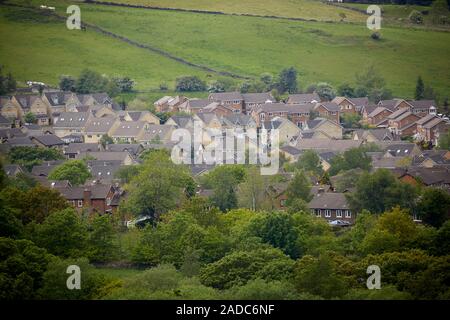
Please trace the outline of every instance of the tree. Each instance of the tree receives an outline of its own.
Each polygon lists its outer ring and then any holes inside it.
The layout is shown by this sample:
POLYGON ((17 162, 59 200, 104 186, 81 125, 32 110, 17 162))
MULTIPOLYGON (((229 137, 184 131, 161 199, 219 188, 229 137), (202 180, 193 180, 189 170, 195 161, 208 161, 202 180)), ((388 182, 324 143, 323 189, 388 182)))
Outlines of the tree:
POLYGON ((338 93, 340 96, 344 96, 350 98, 355 97, 355 90, 350 84, 346 83, 344 83, 338 87, 338 93))
POLYGON ((80 74, 80 75, 76 81, 75 86, 75 91, 78 93, 84 94, 98 92, 102 92, 106 91, 109 81, 108 79, 97 72, 89 69, 84 69, 80 74))
POLYGON ((128 93, 133 91, 134 81, 128 77, 123 77, 121 78, 116 78, 112 79, 112 82, 114 82, 119 90, 120 93, 128 93))
POLYGON ((129 196, 127 201, 123 204, 123 209, 137 216, 148 215, 157 221, 160 215, 176 207, 184 197, 184 191, 190 180, 192 180, 186 168, 180 165, 177 165, 172 162, 166 153, 162 152, 151 152, 145 159, 137 176, 129 182, 126 187, 129 196))
POLYGON ((18 238, 23 231, 23 226, 20 220, 17 216, 17 212, 12 208, 6 205, 4 200, 0 198, 0 237, 18 238))
POLYGON ((120 179, 123 184, 127 184, 128 183, 136 176, 137 176, 140 170, 140 166, 138 165, 129 165, 127 166, 123 166, 118 169, 115 174, 115 178, 116 178, 120 179))
POLYGON ((38 298, 36 291, 42 286, 43 280, 43 275, 52 257, 48 254, 46 250, 38 247, 32 242, 28 240, 16 240, 0 237, 0 300, 17 300, 34 299, 38 298))
POLYGON ((391 92, 385 88, 385 81, 383 77, 375 70, 374 66, 370 66, 361 74, 356 74, 356 82, 358 85, 356 88, 356 96, 367 96, 370 100, 374 102, 378 102, 379 100, 388 99, 391 97, 391 92))
POLYGON ((293 259, 297 259, 300 255, 300 253, 297 241, 299 236, 294 217, 290 214, 283 212, 273 212, 259 215, 249 224, 248 228, 250 235, 252 235, 261 238, 263 242, 272 245, 273 247, 281 249, 284 253, 288 255, 293 259))
POLYGON ((316 92, 322 100, 324 100, 328 101, 334 99, 336 95, 334 88, 329 84, 324 82, 319 82, 321 83, 317 83, 316 88, 316 92))
POLYGON ((238 201, 236 193, 237 186, 244 181, 245 173, 243 166, 239 165, 224 165, 222 166, 217 166, 204 177, 203 182, 204 185, 213 189, 213 194, 211 198, 212 203, 222 211, 226 211, 237 207, 238 201))
POLYGON ((260 175, 260 169, 255 166, 251 166, 247 171, 245 177, 245 181, 239 184, 238 191, 238 198, 240 207, 249 208, 253 210, 258 210, 262 208, 266 207, 266 201, 267 199, 266 194, 267 182, 264 176, 260 175))
POLYGON ((117 281, 107 278, 87 262, 89 261, 85 258, 78 258, 74 259, 68 259, 64 260, 60 259, 55 259, 50 262, 47 269, 43 275, 43 283, 42 287, 38 292, 39 296, 44 299, 53 300, 87 300, 100 299, 105 295, 110 293, 108 289, 116 289, 121 285, 117 281), (66 271, 68 266, 75 265, 81 268, 81 288, 78 290, 68 290, 66 285, 68 275, 66 271))
POLYGON ((235 300, 233 299, 240 300, 296 300, 299 296, 295 288, 291 282, 285 281, 266 281, 262 279, 255 279, 248 281, 244 286, 235 286, 225 292, 226 299, 235 300))
POLYGON ((234 251, 219 260, 209 264, 202 268, 199 276, 200 280, 204 285, 219 289, 227 289, 237 285, 244 285, 250 280, 261 278, 265 280, 281 280, 289 278, 292 272, 294 261, 284 254, 278 249, 270 248, 251 250, 253 251, 234 251))
POLYGON ((176 91, 185 92, 205 91, 206 90, 206 86, 205 82, 201 80, 196 76, 184 76, 176 79, 176 91))
POLYGON ((65 91, 70 91, 74 92, 75 90, 76 80, 70 76, 62 75, 60 78, 59 86, 60 90, 65 91))
POLYGON ((38 165, 45 161, 60 160, 65 158, 60 151, 52 148, 47 148, 25 147, 13 147, 8 154, 9 158, 12 163, 22 165, 30 171, 34 165, 38 165))
POLYGON ((48 180, 67 180, 73 185, 83 185, 87 179, 91 176, 86 164, 83 160, 69 160, 56 167, 52 170, 48 176, 48 180))
POLYGON ((28 112, 24 115, 24 119, 25 123, 30 123, 28 124, 34 123, 36 122, 36 118, 35 114, 31 113, 32 112, 28 112))
POLYGON ((408 18, 411 23, 418 24, 422 24, 423 22, 423 17, 422 13, 416 10, 412 10, 409 15, 408 18))
POLYGON ((449 13, 449 9, 448 4, 445 0, 434 0, 432 3, 431 9, 431 13, 433 17, 433 21, 436 23, 442 23, 442 17, 448 17, 449 13))
POLYGON ((296 164, 295 165, 296 168, 303 170, 306 172, 310 172, 316 176, 321 176, 323 173, 323 169, 321 165, 321 161, 320 158, 317 153, 313 150, 305 150, 298 159, 296 164))
POLYGON ((440 135, 438 142, 438 146, 437 144, 438 149, 446 150, 450 150, 450 131, 448 131, 448 132, 442 135, 440 135))
POLYGON ((439 229, 436 236, 434 240, 434 244, 432 250, 433 254, 445 256, 450 254, 450 221, 446 221, 439 229))
POLYGON ((295 275, 295 284, 299 292, 306 292, 327 299, 341 297, 347 293, 348 286, 343 277, 339 275, 336 271, 337 268, 329 257, 325 255, 321 255, 317 258, 310 256, 305 256, 297 262, 294 273, 295 275))
POLYGON ((424 97, 424 83, 420 75, 417 80, 415 92, 415 99, 418 100, 422 100, 424 97))
POLYGON ((330 161, 331 169, 330 167, 329 172, 330 176, 333 176, 337 174, 342 171, 359 168, 365 170, 369 170, 371 167, 371 158, 368 156, 363 148, 352 148, 339 155, 333 157, 330 161))
POLYGON ((106 149, 106 146, 110 144, 114 144, 114 140, 107 134, 103 134, 101 138, 100 139, 100 143, 104 149, 105 147, 106 149))
POLYGON ((361 212, 364 208, 372 213, 381 213, 387 211, 396 206, 399 206, 403 208, 410 208, 414 207, 417 193, 415 188, 411 185, 398 181, 387 169, 379 169, 371 174, 367 173, 363 173, 356 185, 356 192, 347 196, 351 207, 354 212, 361 212))
POLYGON ((17 91, 16 90, 16 84, 17 86, 16 80, 15 80, 10 72, 5 76, 3 74, 3 66, 0 65, 0 95, 3 95, 17 91))
POLYGON ((360 115, 356 113, 342 113, 340 117, 342 124, 344 128, 360 128, 361 126, 360 122, 362 118, 361 115, 360 115))
POLYGON ((63 257, 81 257, 86 256, 86 247, 88 234, 86 225, 79 217, 75 210, 70 208, 56 212, 47 217, 41 225, 36 226, 36 234, 34 235, 35 241, 38 245, 45 248, 52 254, 63 257))
POLYGON ((111 220, 112 218, 106 214, 102 216, 96 216, 92 222, 90 226, 89 239, 89 257, 91 261, 98 262, 107 262, 113 260, 115 257, 117 246, 115 242, 116 234, 111 220))
POLYGON ((279 75, 279 78, 277 84, 277 88, 280 94, 287 92, 291 94, 297 92, 297 71, 294 67, 290 67, 282 70, 279 75))
POLYGON ((295 173, 294 177, 288 186, 286 191, 287 199, 287 205, 289 206, 296 199, 301 199, 307 202, 312 198, 310 193, 311 189, 311 185, 309 180, 303 171, 300 170, 295 173))
POLYGON ((426 188, 423 192, 418 204, 417 208, 418 216, 426 223, 437 228, 441 227, 450 217, 450 195, 445 191, 441 189, 435 188, 426 188))

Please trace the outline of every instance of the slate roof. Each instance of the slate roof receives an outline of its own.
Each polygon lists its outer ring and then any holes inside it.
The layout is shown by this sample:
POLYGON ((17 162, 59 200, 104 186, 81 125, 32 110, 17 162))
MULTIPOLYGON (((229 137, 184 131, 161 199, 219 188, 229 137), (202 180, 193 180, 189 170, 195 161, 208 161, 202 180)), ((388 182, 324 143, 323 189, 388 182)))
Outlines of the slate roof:
POLYGON ((90 112, 61 112, 59 117, 57 119, 53 126, 54 126, 55 129, 60 128, 84 128, 90 116, 90 112))
POLYGON ((257 114, 258 113, 265 111, 263 112, 274 112, 299 113, 309 113, 314 108, 315 104, 310 103, 304 104, 295 104, 273 103, 265 103, 267 104, 263 104, 256 109, 257 114))
POLYGON ((333 102, 325 102, 317 104, 320 105, 327 109, 328 111, 335 112, 340 111, 340 106, 337 104, 333 102))
POLYGON ((243 95, 239 92, 224 92, 220 93, 212 93, 209 95, 209 99, 211 100, 220 101, 229 101, 240 100, 240 101, 244 100, 243 95))
POLYGON ((402 157, 411 155, 412 152, 416 144, 412 143, 404 143, 402 144, 393 144, 388 146, 386 150, 390 154, 395 157, 402 157))
POLYGON ((101 146, 97 143, 70 143, 65 147, 64 152, 66 154, 75 154, 83 152, 92 151, 99 151, 101 146))
POLYGON ((170 139, 171 131, 175 130, 175 126, 171 125, 162 125, 150 124, 152 125, 148 125, 147 129, 146 129, 144 134, 140 140, 141 141, 151 141, 157 137, 158 135, 161 140, 163 140, 166 138, 170 139))
POLYGON ((135 137, 141 133, 145 128, 147 124, 146 122, 142 121, 122 121, 118 127, 116 128, 112 134, 112 137, 135 137))
POLYGON ((291 104, 304 104, 313 103, 313 101, 320 102, 321 100, 318 94, 316 93, 309 93, 305 94, 293 94, 289 95, 287 101, 291 104))
POLYGON ((47 147, 58 146, 64 145, 64 141, 60 139, 60 138, 53 134, 44 134, 46 135, 32 136, 32 138, 37 140, 40 143, 47 147))
POLYGON ((243 98, 246 104, 247 103, 262 104, 268 102, 266 101, 270 101, 275 102, 275 100, 271 93, 269 92, 265 93, 248 93, 242 94, 243 98))
POLYGON ((131 155, 136 156, 138 155, 141 149, 142 148, 140 144, 110 144, 106 146, 106 151, 115 152, 121 152, 126 151, 130 153, 131 155))
POLYGON ((114 124, 116 122, 116 118, 113 116, 104 116, 106 117, 96 118, 92 118, 88 121, 87 122, 85 127, 85 131, 87 134, 92 133, 103 134, 108 132, 114 124))
POLYGON ((335 193, 328 192, 324 193, 319 193, 309 202, 308 207, 311 209, 338 209, 345 210, 349 209, 349 205, 346 198, 344 193, 335 193))
POLYGON ((320 150, 332 151, 337 152, 343 152, 351 148, 359 147, 362 143, 361 141, 349 140, 333 140, 327 139, 313 138, 311 139, 299 139, 296 144, 295 147, 301 150, 309 149, 320 150))

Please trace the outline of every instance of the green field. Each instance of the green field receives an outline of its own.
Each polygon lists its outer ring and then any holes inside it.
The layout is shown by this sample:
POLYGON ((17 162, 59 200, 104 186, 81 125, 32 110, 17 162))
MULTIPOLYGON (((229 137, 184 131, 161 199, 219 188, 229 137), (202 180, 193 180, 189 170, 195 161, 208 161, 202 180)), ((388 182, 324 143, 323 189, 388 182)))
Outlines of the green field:
POLYGON ((153 7, 174 8, 193 10, 216 11, 235 14, 249 14, 269 16, 276 16, 293 18, 314 19, 324 21, 339 21, 342 19, 339 13, 345 13, 346 16, 345 21, 361 22, 366 20, 366 17, 362 14, 351 10, 341 9, 327 5, 317 0, 216 0, 117 0, 99 0, 99 1, 149 6, 153 7))
MULTIPOLYGON (((263 72, 278 73, 282 68, 293 65, 298 69, 300 86, 304 88, 313 82, 325 81, 337 86, 344 82, 354 82, 354 75, 372 64, 385 77, 389 88, 398 96, 411 97, 419 74, 443 96, 450 96, 450 33, 397 27, 386 27, 381 30, 382 40, 374 41, 364 23, 352 24, 296 21, 248 17, 213 15, 183 12, 138 9, 86 4, 80 4, 84 21, 143 44, 158 48, 183 59, 221 71, 231 72, 244 76, 258 77, 263 72)), ((216 75, 180 63, 162 56, 91 31, 70 31, 64 28, 64 22, 52 23, 33 23, 33 28, 27 28, 31 22, 7 18, 5 13, 18 10, 1 8, 0 25, 0 36, 3 41, 0 51, 0 60, 22 80, 36 79, 55 82, 60 74, 75 74, 82 66, 90 67, 109 75, 127 75, 136 79, 138 89, 155 89, 163 81, 172 86, 176 76, 187 74, 199 74, 204 80, 213 79, 216 75)), ((52 1, 58 4, 58 13, 64 14, 67 3, 52 1)), ((221 2, 214 1, 209 9, 216 11, 221 2)), ((242 10, 254 2, 243 1, 242 10)), ((340 9, 315 2, 314 4, 337 10, 340 9)), ((295 3, 290 1, 281 1, 280 6, 295 3)), ((269 1, 272 5, 267 8, 276 8, 275 1, 269 1)), ((174 6, 182 1, 173 1, 174 6)), ((183 1, 187 5, 194 1, 183 1)), ((197 5, 206 3, 198 0, 197 5)))

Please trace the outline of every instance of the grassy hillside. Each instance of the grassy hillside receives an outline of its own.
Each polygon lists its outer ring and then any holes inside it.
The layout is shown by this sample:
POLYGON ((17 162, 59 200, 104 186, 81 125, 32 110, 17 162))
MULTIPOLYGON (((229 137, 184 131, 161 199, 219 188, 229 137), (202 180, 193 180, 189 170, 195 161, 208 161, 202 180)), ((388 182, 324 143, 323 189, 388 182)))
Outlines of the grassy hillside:
MULTIPOLYGON (((134 9, 96 5, 80 4, 84 21, 143 44, 151 45, 183 59, 219 70, 257 77, 264 72, 277 73, 286 66, 295 66, 300 72, 300 83, 303 88, 316 81, 327 81, 336 86, 344 82, 353 82, 355 73, 360 72, 370 65, 374 65, 386 79, 389 87, 399 96, 411 97, 418 74, 443 95, 449 95, 450 71, 448 60, 450 53, 450 33, 400 28, 382 28, 382 41, 374 41, 364 24, 339 24, 203 14, 169 11, 134 9)), ((161 56, 94 32, 70 31, 64 28, 64 23, 37 23, 29 30, 30 21, 8 18, 2 13, 0 23, 0 33, 3 46, 0 52, 0 60, 23 80, 31 78, 56 81, 58 75, 64 73, 77 74, 80 67, 89 66, 109 75, 128 75, 136 79, 140 89, 154 88, 164 81, 172 85, 175 78, 183 74, 199 74, 203 79, 207 79, 207 73, 161 56), (31 55, 29 48, 34 49, 31 55)), ((66 3, 58 1, 60 13, 65 14, 66 3)))
POLYGON ((2 7, 0 13, 0 38, 2 43, 0 51, 0 60, 2 65, 13 72, 17 79, 24 81, 29 80, 42 81, 57 85, 60 74, 78 75, 81 69, 89 67, 109 76, 131 75, 137 82, 137 88, 144 90, 158 87, 160 83, 166 82, 172 85, 177 76, 185 74, 195 74, 206 79, 206 73, 173 61, 157 54, 142 50, 101 35, 93 31, 70 31, 66 29, 64 21, 50 19, 31 13, 27 10, 7 8, 2 7))
POLYGON ((240 14, 248 14, 308 19, 314 19, 324 21, 341 21, 340 12, 345 13, 347 21, 359 22, 367 20, 364 15, 350 10, 336 8, 325 4, 318 0, 225 0, 136 0, 97 0, 100 1, 157 7, 170 8, 177 8, 193 10, 218 11, 227 13, 240 14))
POLYGON ((450 68, 448 62, 450 51, 450 33, 419 30, 409 30, 401 28, 384 28, 382 32, 383 40, 375 41, 370 38, 370 31, 363 26, 355 25, 303 22, 229 16, 214 16, 190 13, 170 12, 86 5, 82 5, 84 19, 106 29, 125 36, 142 43, 151 44, 193 62, 204 64, 220 70, 231 71, 240 74, 257 76, 265 71, 276 73, 285 66, 294 65, 300 70, 300 77, 303 87, 314 81, 328 81, 336 85, 346 81, 353 81, 355 73, 360 71, 372 64, 385 76, 390 87, 399 95, 411 95, 418 73, 442 91, 447 90, 450 82, 450 68))

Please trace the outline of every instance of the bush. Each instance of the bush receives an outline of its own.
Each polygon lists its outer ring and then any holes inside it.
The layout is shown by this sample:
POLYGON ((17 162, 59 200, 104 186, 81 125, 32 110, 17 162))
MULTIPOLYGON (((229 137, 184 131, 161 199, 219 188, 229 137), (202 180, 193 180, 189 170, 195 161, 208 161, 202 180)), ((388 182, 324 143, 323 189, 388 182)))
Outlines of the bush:
POLYGON ((415 24, 422 24, 423 22, 423 17, 422 13, 416 10, 413 10, 409 15, 409 17, 408 17, 411 22, 415 24))
POLYGON ((380 40, 381 38, 381 34, 378 32, 374 32, 371 34, 371 38, 374 40, 380 40))
POLYGON ((187 92, 204 91, 206 90, 206 86, 205 82, 200 79, 196 76, 185 76, 177 78, 176 83, 176 91, 187 92))

